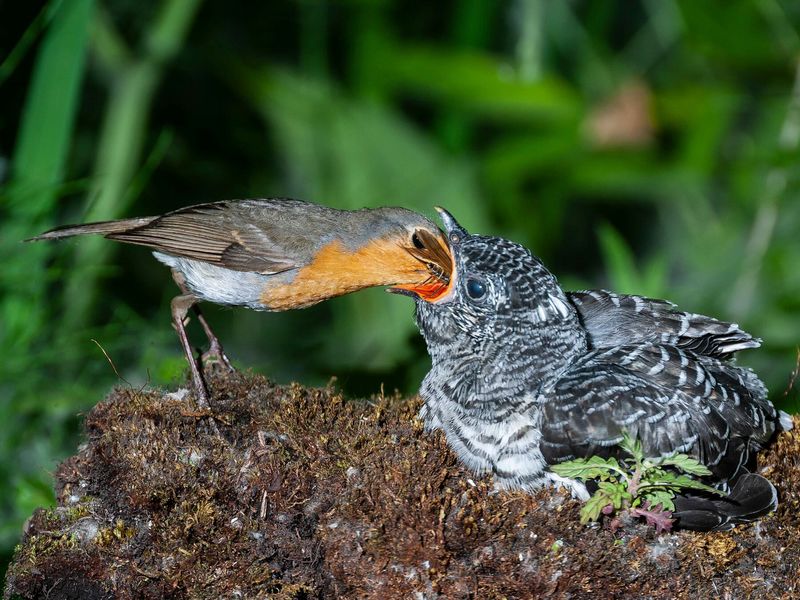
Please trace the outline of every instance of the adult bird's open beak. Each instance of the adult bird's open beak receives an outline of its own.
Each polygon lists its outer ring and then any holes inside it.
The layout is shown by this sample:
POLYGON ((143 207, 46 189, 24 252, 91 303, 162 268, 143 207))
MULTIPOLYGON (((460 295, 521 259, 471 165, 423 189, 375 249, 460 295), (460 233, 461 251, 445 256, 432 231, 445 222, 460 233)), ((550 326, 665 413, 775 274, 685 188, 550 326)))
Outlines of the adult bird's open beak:
POLYGON ((455 262, 448 239, 454 224, 458 230, 463 231, 452 216, 444 209, 436 207, 447 230, 446 234, 435 235, 427 231, 418 231, 417 233, 422 243, 423 248, 411 248, 407 251, 426 266, 427 277, 419 282, 399 284, 391 287, 387 291, 412 297, 419 298, 431 303, 438 302, 449 296, 451 291, 455 266, 455 262))

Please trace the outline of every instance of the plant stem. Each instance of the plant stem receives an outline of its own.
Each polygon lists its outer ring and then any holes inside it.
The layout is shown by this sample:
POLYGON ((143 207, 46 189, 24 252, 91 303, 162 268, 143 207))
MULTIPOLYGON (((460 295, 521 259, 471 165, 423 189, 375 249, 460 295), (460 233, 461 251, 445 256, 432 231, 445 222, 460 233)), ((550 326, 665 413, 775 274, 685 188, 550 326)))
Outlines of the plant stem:
MULTIPOLYGON (((85 219, 89 221, 113 219, 124 213, 133 198, 125 193, 138 168, 151 104, 165 67, 178 51, 185 39, 192 21, 200 4, 200 0, 166 0, 144 42, 141 56, 128 58, 119 37, 107 30, 109 23, 100 17, 93 22, 99 32, 93 50, 102 57, 99 61, 106 65, 113 64, 121 67, 113 72, 108 103, 99 142, 94 174, 94 182, 85 219)), ((86 266, 104 264, 113 251, 113 246, 99 239, 87 239, 76 248, 73 268, 76 276, 71 277, 65 291, 65 313, 63 323, 65 331, 74 331, 85 326, 96 301, 98 272, 86 266)))
MULTIPOLYGON (((752 307, 762 266, 778 221, 780 200, 784 195, 791 175, 787 167, 773 167, 767 172, 764 189, 757 213, 747 241, 743 268, 730 296, 729 310, 738 320, 746 317, 752 307)), ((786 115, 780 131, 777 147, 787 155, 796 150, 800 144, 800 59, 796 65, 793 89, 786 115)))
POLYGON ((642 475, 642 465, 637 458, 636 467, 634 471, 633 475, 628 481, 628 487, 627 489, 633 498, 636 498, 638 492, 640 488, 640 484, 642 475))
POLYGON ((23 360, 33 339, 46 330, 47 308, 44 291, 47 283, 47 265, 52 250, 45 244, 27 246, 22 253, 19 241, 39 232, 48 225, 56 203, 67 157, 72 141, 72 135, 84 73, 89 24, 93 10, 93 0, 79 0, 58 5, 38 54, 21 121, 11 171, 11 180, 4 198, 7 203, 3 216, 0 252, 3 257, 2 287, 6 289, 0 314, 0 340, 5 348, 15 348, 8 358, 13 361, 23 360))

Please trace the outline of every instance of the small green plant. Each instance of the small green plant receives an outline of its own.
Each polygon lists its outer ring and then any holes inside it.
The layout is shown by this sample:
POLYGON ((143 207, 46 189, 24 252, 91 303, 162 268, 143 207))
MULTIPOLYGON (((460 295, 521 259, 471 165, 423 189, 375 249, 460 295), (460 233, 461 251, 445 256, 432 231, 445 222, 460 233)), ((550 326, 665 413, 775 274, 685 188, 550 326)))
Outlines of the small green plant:
POLYGON ((601 514, 609 515, 626 513, 637 518, 644 518, 648 524, 655 527, 657 532, 669 531, 673 525, 672 513, 675 509, 674 498, 679 491, 688 489, 699 490, 722 496, 724 493, 693 478, 710 475, 710 471, 696 460, 685 454, 680 454, 659 458, 646 458, 640 441, 623 432, 623 439, 619 445, 632 458, 603 458, 596 456, 572 460, 554 466, 550 469, 560 476, 581 481, 598 480, 598 488, 581 509, 581 524, 599 520, 601 514))

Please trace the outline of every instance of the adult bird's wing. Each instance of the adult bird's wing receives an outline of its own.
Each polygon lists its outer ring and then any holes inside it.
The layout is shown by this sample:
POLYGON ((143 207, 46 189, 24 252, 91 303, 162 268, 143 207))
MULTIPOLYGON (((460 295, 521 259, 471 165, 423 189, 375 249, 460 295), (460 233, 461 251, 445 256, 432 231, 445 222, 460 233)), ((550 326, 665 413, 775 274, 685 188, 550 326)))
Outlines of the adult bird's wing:
POLYGON ((696 354, 720 358, 728 357, 737 351, 760 346, 760 341, 733 324, 702 315, 679 311, 671 302, 632 295, 621 295, 603 290, 567 292, 567 297, 576 309, 587 332, 591 348, 610 348, 624 345, 644 343, 673 345, 690 351, 696 354))
POLYGON ((310 246, 325 240, 325 233, 335 221, 335 210, 292 199, 272 198, 266 199, 216 202, 185 207, 160 216, 156 216, 61 226, 34 237, 27 241, 54 240, 83 235, 97 234, 113 240, 149 247, 175 257, 192 259, 239 271, 273 274, 304 266, 309 263, 310 246))
POLYGON ((105 237, 118 241, 147 246, 173 256, 192 259, 239 271, 272 274, 303 266, 302 258, 281 243, 279 233, 269 220, 260 219, 253 223, 252 207, 265 210, 281 201, 277 200, 259 201, 226 201, 198 205, 173 211, 135 228, 109 233, 105 237))

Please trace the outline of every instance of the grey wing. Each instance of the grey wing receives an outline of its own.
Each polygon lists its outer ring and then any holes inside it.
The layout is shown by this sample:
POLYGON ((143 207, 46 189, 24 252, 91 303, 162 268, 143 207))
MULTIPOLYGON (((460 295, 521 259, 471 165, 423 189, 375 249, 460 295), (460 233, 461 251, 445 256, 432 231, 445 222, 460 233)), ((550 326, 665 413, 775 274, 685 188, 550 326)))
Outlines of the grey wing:
POLYGON ((107 238, 129 243, 147 246, 172 256, 191 259, 238 271, 273 274, 296 268, 305 264, 304 257, 281 242, 279 235, 268 226, 269 221, 263 218, 263 213, 283 202, 291 206, 299 202, 279 199, 269 200, 227 201, 204 204, 183 208, 156 218, 144 225, 123 231, 107 234, 107 238), (255 225, 252 216, 262 216, 255 225), (253 207, 258 211, 251 215, 253 207))
POLYGON ((775 431, 777 416, 775 409, 766 398, 766 389, 752 372, 731 366, 711 358, 703 360, 673 345, 639 345, 592 352, 580 361, 559 380, 544 406, 541 447, 546 461, 551 464, 578 457, 618 455, 623 430, 641 439, 647 456, 658 457, 680 452, 689 454, 707 466, 717 481, 733 479, 747 468, 755 454, 770 438, 775 431))
POLYGON ((695 354, 716 357, 725 357, 737 351, 760 346, 760 341, 733 324, 702 315, 679 311, 671 302, 632 295, 619 295, 603 290, 567 292, 567 297, 576 309, 587 332, 591 348, 606 348, 637 343, 670 344, 691 351, 695 354))

